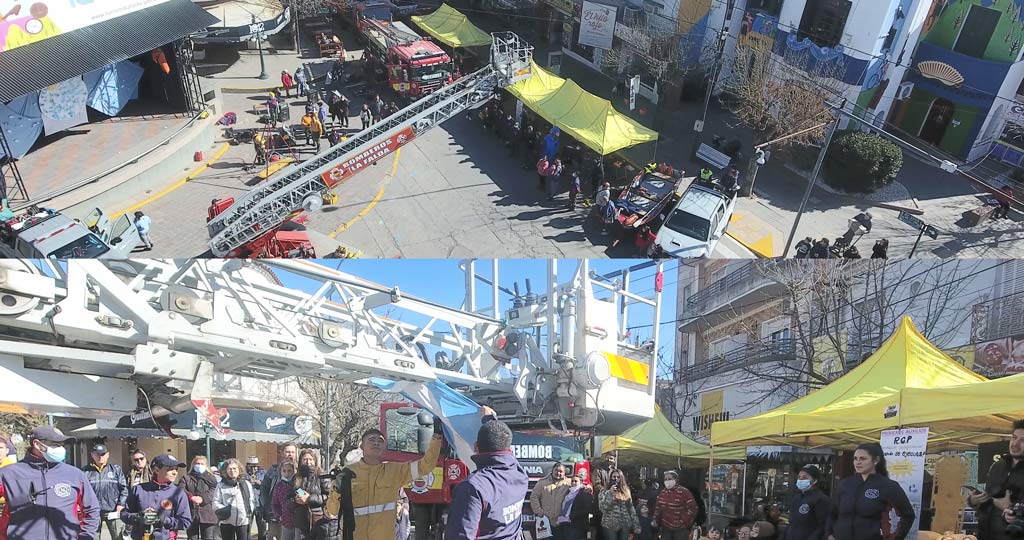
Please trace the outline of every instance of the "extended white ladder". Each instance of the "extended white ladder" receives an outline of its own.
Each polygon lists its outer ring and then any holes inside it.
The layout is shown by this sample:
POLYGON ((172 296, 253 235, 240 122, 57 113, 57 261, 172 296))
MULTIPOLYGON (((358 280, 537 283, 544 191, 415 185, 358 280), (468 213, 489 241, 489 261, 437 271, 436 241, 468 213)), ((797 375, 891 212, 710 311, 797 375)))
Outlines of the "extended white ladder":
MULTIPOLYGON (((264 234, 271 233, 297 212, 317 210, 320 206, 325 192, 355 171, 342 172, 338 166, 345 167, 350 159, 377 155, 382 144, 392 142, 398 147, 448 119, 489 99, 495 90, 529 77, 532 48, 511 32, 492 33, 491 65, 460 79, 413 103, 382 121, 363 130, 341 143, 328 149, 286 173, 270 180, 237 199, 234 204, 208 223, 210 250, 215 257, 230 257, 236 250, 264 234)), ((364 159, 360 164, 371 163, 364 159)))

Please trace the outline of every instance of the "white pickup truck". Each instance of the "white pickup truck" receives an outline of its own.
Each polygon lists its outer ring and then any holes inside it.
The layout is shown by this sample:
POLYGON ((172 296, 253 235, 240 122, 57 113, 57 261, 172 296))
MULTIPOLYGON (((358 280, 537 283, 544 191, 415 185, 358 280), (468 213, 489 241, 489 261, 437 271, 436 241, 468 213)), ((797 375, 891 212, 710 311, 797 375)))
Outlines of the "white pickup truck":
POLYGON ((26 213, 0 224, 0 258, 55 258, 59 259, 76 258, 103 258, 124 259, 129 257, 131 252, 142 243, 138 231, 128 215, 123 215, 112 221, 99 209, 94 209, 83 223, 59 212, 48 210, 26 213))

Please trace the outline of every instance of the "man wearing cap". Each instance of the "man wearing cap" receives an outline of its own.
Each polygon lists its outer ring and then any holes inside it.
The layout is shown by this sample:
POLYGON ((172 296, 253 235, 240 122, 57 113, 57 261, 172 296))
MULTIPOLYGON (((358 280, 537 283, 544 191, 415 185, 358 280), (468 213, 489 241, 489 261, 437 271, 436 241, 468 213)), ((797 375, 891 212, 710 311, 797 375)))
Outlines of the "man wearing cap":
POLYGON ((30 447, 21 462, 0 469, 0 498, 6 498, 4 512, 5 528, 0 533, 0 537, 16 540, 97 540, 100 521, 100 509, 94 492, 84 472, 63 462, 66 456, 65 443, 71 439, 54 427, 41 426, 34 429, 30 437, 30 447))
MULTIPOLYGON (((247 459, 246 468, 246 477, 253 488, 253 493, 257 494, 261 493, 261 487, 266 475, 266 471, 260 467, 259 460, 257 456, 251 456, 247 459)), ((262 499, 258 498, 254 501, 255 513, 255 520, 257 524, 258 536, 258 540, 267 540, 267 521, 265 517, 265 511, 262 505, 262 499)))
POLYGON ((112 539, 116 540, 123 535, 123 524, 120 520, 120 513, 123 509, 127 498, 128 488, 127 480, 123 471, 119 465, 109 463, 109 452, 105 444, 94 444, 90 452, 91 463, 83 468, 84 472, 96 494, 101 512, 100 517, 100 525, 97 529, 97 538, 99 538, 101 525, 105 523, 112 539))
POLYGON ((177 536, 177 531, 186 530, 191 526, 192 517, 188 499, 184 489, 175 484, 179 474, 179 468, 183 468, 187 465, 168 453, 154 456, 151 462, 152 479, 132 488, 127 499, 126 507, 121 513, 121 519, 126 523, 132 524, 132 539, 141 540, 148 534, 148 540, 171 540, 177 536))

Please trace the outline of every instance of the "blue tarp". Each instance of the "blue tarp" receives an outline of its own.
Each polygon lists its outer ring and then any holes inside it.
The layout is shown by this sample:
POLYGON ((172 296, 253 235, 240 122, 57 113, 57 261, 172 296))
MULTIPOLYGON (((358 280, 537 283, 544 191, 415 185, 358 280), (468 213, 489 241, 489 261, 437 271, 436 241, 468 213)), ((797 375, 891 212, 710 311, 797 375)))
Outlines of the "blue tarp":
MULTIPOLYGON (((14 158, 18 159, 26 155, 43 131, 43 124, 38 103, 38 91, 18 97, 6 105, 0 103, 0 128, 2 128, 14 158)), ((4 157, 4 152, 0 149, 0 157, 4 157)))
POLYGON ((126 60, 93 71, 84 75, 89 94, 87 105, 97 111, 109 116, 116 116, 130 100, 138 98, 138 84, 144 71, 140 66, 126 60))

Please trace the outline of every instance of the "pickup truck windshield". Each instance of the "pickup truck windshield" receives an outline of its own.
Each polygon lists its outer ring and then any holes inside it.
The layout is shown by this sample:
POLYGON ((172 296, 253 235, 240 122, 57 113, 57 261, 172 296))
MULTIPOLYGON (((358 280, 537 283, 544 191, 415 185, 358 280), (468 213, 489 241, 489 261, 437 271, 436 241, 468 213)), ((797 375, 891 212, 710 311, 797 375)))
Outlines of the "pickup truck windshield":
POLYGON ((47 254, 46 257, 51 258, 63 259, 70 258, 96 258, 110 250, 109 248, 100 238, 93 234, 87 234, 47 254))

